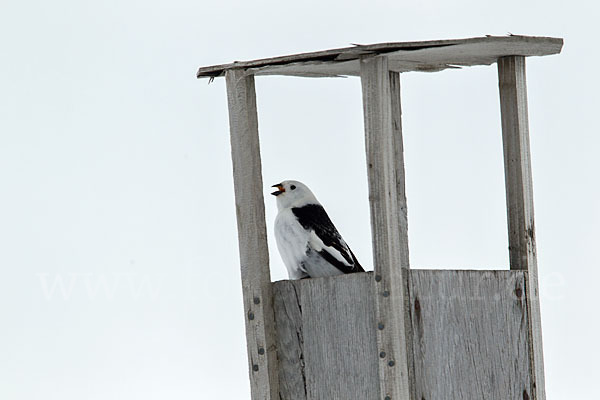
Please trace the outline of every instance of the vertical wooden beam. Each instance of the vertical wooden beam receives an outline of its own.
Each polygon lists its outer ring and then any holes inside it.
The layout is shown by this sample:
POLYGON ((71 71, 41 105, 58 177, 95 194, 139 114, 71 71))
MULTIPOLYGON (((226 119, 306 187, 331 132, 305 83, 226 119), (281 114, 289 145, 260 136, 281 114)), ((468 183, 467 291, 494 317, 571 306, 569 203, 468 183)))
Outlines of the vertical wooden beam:
POLYGON ((412 356, 407 329, 410 325, 406 279, 403 279, 403 270, 409 269, 406 215, 406 203, 404 195, 404 173, 402 149, 399 83, 399 75, 389 71, 387 57, 378 56, 361 60, 361 75, 365 129, 370 208, 375 271, 374 288, 377 322, 377 347, 379 364, 380 398, 387 400, 410 399, 411 388, 409 373, 412 368, 412 356))
POLYGON ((541 322, 538 287, 538 276, 536 250, 533 199, 533 194, 529 139, 525 60, 523 56, 501 57, 498 61, 499 84, 503 139, 509 242, 510 268, 516 270, 527 270, 526 295, 529 312, 529 327, 530 365, 532 376, 531 399, 545 400, 545 392, 541 322))
POLYGON ((244 308, 245 312, 247 346, 252 400, 278 400, 277 358, 275 340, 275 332, 266 230, 261 163, 258 132, 258 123, 254 79, 253 75, 248 75, 241 68, 226 71, 226 76, 235 195, 244 308))
POLYGON ((402 268, 409 269, 408 225, 407 214, 407 205, 405 187, 405 174, 403 149, 401 97, 400 80, 400 73, 394 72, 389 72, 390 86, 390 92, 392 112, 392 136, 394 152, 394 162, 396 177, 397 203, 397 215, 399 227, 399 233, 400 239, 398 244, 400 247, 400 264, 402 268))

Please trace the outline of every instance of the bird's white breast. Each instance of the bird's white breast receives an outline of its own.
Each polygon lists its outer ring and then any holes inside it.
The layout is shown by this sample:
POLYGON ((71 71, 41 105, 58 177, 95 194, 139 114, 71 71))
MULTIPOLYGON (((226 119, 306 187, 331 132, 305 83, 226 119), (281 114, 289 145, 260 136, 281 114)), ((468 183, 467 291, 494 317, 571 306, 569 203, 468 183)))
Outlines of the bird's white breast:
POLYGON ((301 267, 302 263, 306 258, 306 251, 310 233, 300 225, 290 208, 280 210, 275 221, 275 235, 277 246, 291 279, 298 279, 304 277, 306 273, 301 267))

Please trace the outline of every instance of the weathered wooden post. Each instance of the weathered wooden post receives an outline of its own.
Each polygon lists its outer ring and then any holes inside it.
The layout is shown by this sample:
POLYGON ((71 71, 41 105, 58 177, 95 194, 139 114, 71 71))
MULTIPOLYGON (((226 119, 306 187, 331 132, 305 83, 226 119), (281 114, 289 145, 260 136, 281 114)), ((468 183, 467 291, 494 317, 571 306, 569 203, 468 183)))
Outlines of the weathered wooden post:
POLYGON ((247 343, 252 399, 355 400, 545 399, 542 342, 536 257, 524 57, 558 54, 562 47, 562 39, 538 37, 511 36, 367 45, 200 68, 197 77, 226 76, 247 343), (254 80, 255 75, 360 76, 362 87, 373 248, 375 272, 335 277, 270 283, 254 80), (508 270, 409 270, 408 235, 400 99, 400 73, 411 71, 436 71, 455 66, 488 65, 498 63, 504 153, 510 261, 508 270))

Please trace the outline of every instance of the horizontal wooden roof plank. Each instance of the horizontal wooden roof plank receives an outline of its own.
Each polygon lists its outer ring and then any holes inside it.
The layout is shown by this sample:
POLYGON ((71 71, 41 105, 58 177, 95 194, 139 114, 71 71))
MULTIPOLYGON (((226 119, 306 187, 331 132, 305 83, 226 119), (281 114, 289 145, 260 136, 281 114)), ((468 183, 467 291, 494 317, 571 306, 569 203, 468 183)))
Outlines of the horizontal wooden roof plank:
POLYGON ((359 58, 384 54, 388 56, 391 69, 399 72, 418 71, 436 71, 464 66, 493 64, 499 57, 512 55, 533 56, 542 56, 560 53, 564 41, 559 38, 519 36, 512 35, 499 37, 489 36, 476 38, 411 42, 383 43, 367 45, 356 45, 351 47, 291 55, 204 67, 199 68, 197 78, 222 76, 229 69, 242 68, 255 75, 287 75, 313 77, 359 75, 360 71, 359 58))

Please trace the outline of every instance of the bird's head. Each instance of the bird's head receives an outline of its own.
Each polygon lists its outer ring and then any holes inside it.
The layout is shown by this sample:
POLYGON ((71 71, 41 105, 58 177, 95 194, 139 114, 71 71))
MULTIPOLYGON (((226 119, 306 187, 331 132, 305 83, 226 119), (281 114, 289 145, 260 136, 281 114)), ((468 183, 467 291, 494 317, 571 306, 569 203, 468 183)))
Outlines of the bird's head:
POLYGON ((292 180, 287 180, 271 186, 278 189, 270 194, 276 196, 277 204, 279 210, 287 208, 297 207, 301 207, 308 204, 319 204, 318 200, 307 186, 301 182, 292 180))

